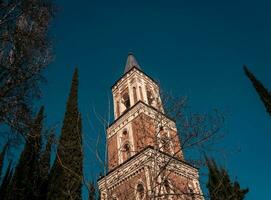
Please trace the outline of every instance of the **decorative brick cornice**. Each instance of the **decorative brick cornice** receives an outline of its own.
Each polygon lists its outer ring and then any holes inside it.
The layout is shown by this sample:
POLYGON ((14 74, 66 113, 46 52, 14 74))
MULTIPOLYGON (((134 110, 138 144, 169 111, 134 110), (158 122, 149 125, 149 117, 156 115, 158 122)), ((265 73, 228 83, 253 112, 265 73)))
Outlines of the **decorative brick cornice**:
POLYGON ((154 85, 158 85, 156 81, 148 75, 141 70, 135 67, 132 68, 118 79, 111 87, 112 91, 113 91, 123 83, 127 78, 132 76, 133 75, 138 74, 140 76, 144 76, 148 78, 148 81, 152 82, 154 85))
MULTIPOLYGON (((103 177, 98 180, 98 184, 101 189, 105 187, 105 180, 108 189, 110 190, 128 180, 136 175, 147 166, 153 167, 151 163, 153 162, 155 156, 158 157, 161 157, 162 155, 166 162, 170 160, 169 164, 166 169, 172 171, 176 174, 186 177, 190 179, 198 179, 198 169, 189 164, 184 161, 180 160, 165 153, 160 151, 155 150, 152 146, 148 146, 140 152, 129 159, 111 171, 104 177, 103 177)), ((159 158, 158 161, 159 163, 159 158)))
POLYGON ((107 137, 108 139, 121 129, 121 128, 125 126, 140 114, 143 113, 152 118, 157 120, 157 115, 162 116, 164 121, 167 121, 167 126, 171 128, 172 130, 177 131, 176 126, 174 121, 164 114, 151 106, 150 106, 145 103, 141 101, 138 101, 135 105, 128 110, 110 125, 107 130, 107 137))

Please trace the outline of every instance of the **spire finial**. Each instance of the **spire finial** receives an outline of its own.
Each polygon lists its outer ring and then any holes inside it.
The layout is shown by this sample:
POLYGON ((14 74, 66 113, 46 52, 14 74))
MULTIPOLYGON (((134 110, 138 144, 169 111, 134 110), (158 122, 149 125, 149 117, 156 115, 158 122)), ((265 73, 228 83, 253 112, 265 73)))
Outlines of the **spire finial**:
POLYGON ((131 52, 133 51, 129 51, 127 59, 124 73, 128 72, 130 70, 134 67, 137 67, 135 68, 141 69, 135 58, 133 53, 131 52))

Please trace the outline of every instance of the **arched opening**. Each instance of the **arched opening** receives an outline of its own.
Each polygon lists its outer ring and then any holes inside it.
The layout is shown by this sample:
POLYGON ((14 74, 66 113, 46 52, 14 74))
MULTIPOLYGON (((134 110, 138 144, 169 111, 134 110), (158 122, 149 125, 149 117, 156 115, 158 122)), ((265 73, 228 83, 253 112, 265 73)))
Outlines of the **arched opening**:
POLYGON ((169 154, 173 153, 173 148, 172 139, 170 135, 170 133, 167 127, 160 126, 159 135, 159 145, 161 148, 161 150, 169 154))
POLYGON ((126 136, 127 136, 128 132, 127 129, 124 129, 123 131, 123 135, 126 136))
POLYGON ((166 193, 166 194, 170 194, 171 192, 170 184, 168 179, 165 179, 164 181, 164 185, 166 193))
POLYGON ((142 88, 143 87, 139 86, 140 98, 143 102, 143 93, 142 88))
POLYGON ((190 196, 192 200, 195 200, 195 193, 191 186, 191 185, 188 186, 189 196, 190 196))
POLYGON ((159 132, 161 132, 165 129, 164 128, 163 126, 159 126, 159 132))
POLYGON ((162 103, 161 102, 159 98, 157 96, 156 101, 156 107, 158 110, 159 108, 161 112, 163 109, 162 103))
POLYGON ((127 129, 125 128, 122 133, 121 140, 123 145, 124 142, 125 144, 125 141, 129 140, 129 135, 127 129))
POLYGON ((125 110, 129 108, 130 108, 130 100, 128 92, 126 93, 124 93, 122 97, 122 102, 125 107, 125 110))
POLYGON ((170 142, 171 142, 169 137, 166 135, 162 135, 161 139, 162 149, 163 151, 167 153, 171 153, 170 150, 171 150, 170 146, 170 142))
POLYGON ((154 102, 154 98, 152 93, 148 88, 147 93, 147 97, 149 105, 152 105, 154 102))
POLYGON ((131 156, 131 148, 129 143, 125 143, 123 146, 122 150, 123 152, 123 161, 124 161, 130 158, 131 156))
POLYGON ((113 195, 113 196, 112 200, 117 200, 119 199, 115 196, 117 195, 113 195))
POLYGON ((105 194, 107 193, 102 193, 101 198, 101 200, 106 200, 107 195, 105 194))
POLYGON ((144 198, 145 194, 145 189, 143 184, 141 183, 139 183, 136 188, 136 199, 138 200, 142 200, 144 198))
POLYGON ((138 102, 137 101, 137 94, 136 87, 133 87, 133 91, 134 103, 138 102))
POLYGON ((116 104, 116 116, 119 117, 120 115, 120 108, 119 101, 117 101, 116 104))

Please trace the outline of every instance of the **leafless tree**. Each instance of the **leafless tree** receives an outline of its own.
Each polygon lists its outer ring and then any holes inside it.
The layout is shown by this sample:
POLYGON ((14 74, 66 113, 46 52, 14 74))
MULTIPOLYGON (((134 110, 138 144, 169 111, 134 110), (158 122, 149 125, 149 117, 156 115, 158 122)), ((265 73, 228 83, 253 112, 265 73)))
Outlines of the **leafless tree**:
MULTIPOLYGON (((195 185, 191 186, 191 180, 188 176, 181 180, 173 178, 177 168, 179 168, 178 163, 182 162, 184 167, 191 168, 200 167, 205 164, 202 154, 207 153, 214 150, 214 143, 224 135, 223 129, 224 121, 224 114, 216 110, 204 114, 192 112, 190 107, 187 104, 187 98, 175 98, 174 96, 164 93, 163 96, 163 105, 166 115, 164 113, 155 111, 153 116, 149 117, 145 115, 139 115, 135 126, 138 129, 132 131, 139 136, 134 145, 137 149, 134 153, 131 148, 126 162, 129 162, 129 157, 139 160, 134 168, 147 170, 151 178, 150 185, 147 189, 133 182, 127 182, 124 188, 119 189, 116 195, 116 188, 112 194, 112 188, 110 188, 110 180, 107 180, 107 176, 104 177, 105 189, 105 195, 107 199, 133 199, 135 194, 145 198, 154 200, 161 199, 189 199, 187 200, 201 199, 208 196, 202 193, 199 185, 195 185), (184 158, 183 152, 187 153, 192 152, 188 158, 184 158), (178 133, 172 130, 175 123, 178 133), (142 159, 136 157, 140 151, 142 159), (152 150, 146 150, 146 142, 148 146, 152 150), (170 135, 165 133, 171 132, 170 135)), ((90 148, 95 154, 99 163, 103 170, 104 174, 108 173, 108 167, 107 148, 107 139, 105 145, 106 149, 105 156, 102 156, 97 149, 100 144, 100 139, 95 148, 90 148)), ((118 182, 128 172, 118 171, 116 176, 114 176, 114 182, 118 182)), ((105 129, 109 126, 108 120, 96 114, 105 129)), ((127 151, 126 143, 123 143, 118 150, 119 152, 127 151)), ((193 169, 191 173, 197 173, 193 169)), ((117 152, 113 155, 117 157, 117 152)), ((115 160, 114 156, 110 158, 115 160)))
MULTIPOLYGON (((8 130, 8 128, 16 132, 23 133, 27 132, 33 109, 32 106, 33 100, 39 98, 41 94, 39 87, 40 83, 45 79, 42 76, 42 71, 52 60, 52 46, 48 36, 48 28, 55 11, 52 1, 38 0, 17 0, 13 1, 9 0, 5 1, 0 0, 0 5, 0 125, 2 130, 8 130)), ((3 131, 1 133, 3 136, 3 131)))

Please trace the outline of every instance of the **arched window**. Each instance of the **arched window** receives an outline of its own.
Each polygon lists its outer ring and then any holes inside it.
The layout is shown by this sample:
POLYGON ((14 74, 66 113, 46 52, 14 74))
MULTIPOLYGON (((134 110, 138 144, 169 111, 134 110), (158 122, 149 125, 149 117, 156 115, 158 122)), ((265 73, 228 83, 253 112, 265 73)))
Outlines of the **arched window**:
MULTIPOLYGON (((121 139, 121 143, 124 144, 125 142, 129 142, 126 140, 129 140, 129 135, 127 129, 125 128, 122 133, 121 139)), ((121 146, 124 148, 125 146, 126 145, 121 146)))
POLYGON ((137 200, 141 200, 144 199, 145 195, 145 189, 143 184, 141 183, 139 183, 136 188, 136 198, 137 200))
POLYGON ((106 195, 107 197, 106 193, 102 193, 101 198, 101 200, 106 200, 106 195))
POLYGON ((119 102, 118 100, 116 103, 116 114, 118 118, 120 114, 120 109, 119 102))
POLYGON ((127 136, 128 132, 127 129, 124 129, 123 131, 123 135, 126 136, 127 136))
POLYGON ((163 151, 169 153, 170 153, 171 147, 170 149, 171 142, 170 138, 166 135, 162 135, 161 139, 161 143, 163 151))
POLYGON ((119 199, 115 196, 117 195, 113 195, 113 196, 112 200, 117 200, 119 199))
POLYGON ((158 110, 159 108, 161 112, 163 110, 162 107, 162 103, 161 103, 159 98, 157 96, 156 101, 156 107, 158 110))
POLYGON ((138 102, 137 101, 137 94, 136 87, 133 87, 133 91, 134 103, 138 102))
POLYGON ((130 108, 130 100, 128 92, 126 93, 124 93, 122 97, 122 103, 124 104, 125 108, 126 109, 130 108))
POLYGON ((154 98, 152 93, 148 88, 147 93, 147 97, 149 105, 152 105, 154 100, 154 98))
POLYGON ((123 153, 123 159, 124 161, 130 158, 131 156, 131 148, 129 143, 125 143, 123 146, 123 151, 122 149, 123 153))
POLYGON ((171 192, 170 184, 168 179, 165 179, 164 181, 165 191, 166 189, 166 194, 170 194, 171 192))
POLYGON ((189 185, 188 188, 189 192, 189 196, 190 196, 192 200, 195 200, 195 194, 194 190, 193 190, 191 185, 189 185))
POLYGON ((142 88, 143 87, 139 86, 140 98, 143 102, 143 95, 142 88))
POLYGON ((165 129, 164 128, 163 126, 159 126, 159 132, 161 132, 165 129))

